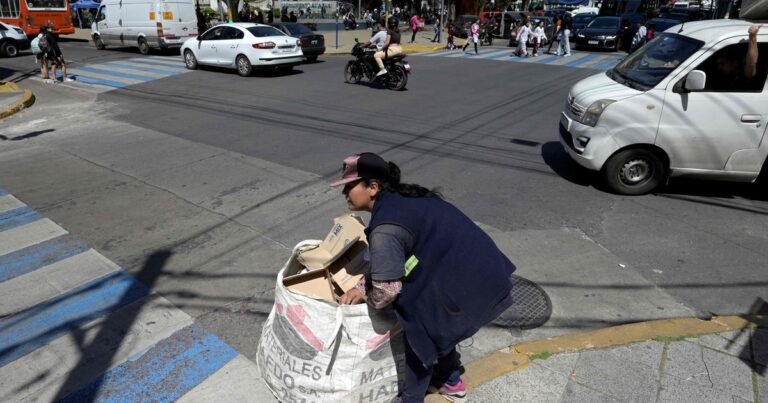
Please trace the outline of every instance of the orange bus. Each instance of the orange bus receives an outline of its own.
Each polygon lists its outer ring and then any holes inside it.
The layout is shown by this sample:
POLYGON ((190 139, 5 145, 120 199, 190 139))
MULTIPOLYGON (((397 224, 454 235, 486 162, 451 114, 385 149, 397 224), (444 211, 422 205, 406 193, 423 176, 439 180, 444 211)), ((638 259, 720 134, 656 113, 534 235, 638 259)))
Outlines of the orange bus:
POLYGON ((53 34, 73 34, 75 31, 72 19, 71 11, 68 0, 0 0, 0 21, 9 24, 19 26, 28 35, 35 35, 39 32, 40 27, 50 22, 53 26, 53 34))

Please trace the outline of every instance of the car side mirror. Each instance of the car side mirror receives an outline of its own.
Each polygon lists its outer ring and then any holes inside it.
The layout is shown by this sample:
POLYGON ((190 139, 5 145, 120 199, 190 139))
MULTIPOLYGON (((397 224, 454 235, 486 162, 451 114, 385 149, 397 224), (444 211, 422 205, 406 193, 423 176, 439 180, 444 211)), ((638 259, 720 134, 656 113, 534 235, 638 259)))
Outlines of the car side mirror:
POLYGON ((688 91, 699 91, 705 89, 706 79, 706 73, 700 70, 694 70, 689 72, 685 79, 684 88, 688 91))

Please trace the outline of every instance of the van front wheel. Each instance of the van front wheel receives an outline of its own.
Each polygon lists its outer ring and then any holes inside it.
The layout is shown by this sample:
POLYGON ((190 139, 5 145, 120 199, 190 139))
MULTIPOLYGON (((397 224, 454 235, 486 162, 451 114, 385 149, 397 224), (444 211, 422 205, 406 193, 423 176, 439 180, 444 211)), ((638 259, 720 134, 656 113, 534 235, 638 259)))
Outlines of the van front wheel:
POLYGON ((104 50, 106 46, 100 36, 101 35, 95 35, 94 38, 94 43, 97 50, 104 50))
POLYGON ((662 161, 654 152, 644 149, 629 149, 620 152, 610 158, 603 168, 602 173, 608 187, 617 193, 627 195, 640 195, 650 192, 662 183, 666 175, 666 170, 662 161))
POLYGON ((145 38, 139 38, 138 43, 138 48, 141 54, 144 55, 148 55, 150 51, 150 48, 145 38))

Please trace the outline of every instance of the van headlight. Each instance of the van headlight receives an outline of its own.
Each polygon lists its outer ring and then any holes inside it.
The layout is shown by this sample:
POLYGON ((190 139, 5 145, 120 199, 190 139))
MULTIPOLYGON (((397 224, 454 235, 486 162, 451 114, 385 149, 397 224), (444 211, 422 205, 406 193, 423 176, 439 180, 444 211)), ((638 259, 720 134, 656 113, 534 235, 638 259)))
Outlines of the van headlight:
POLYGON ((592 103, 586 110, 583 115, 581 119, 581 123, 592 127, 596 126, 601 115, 607 106, 615 102, 614 100, 606 99, 602 99, 592 103))

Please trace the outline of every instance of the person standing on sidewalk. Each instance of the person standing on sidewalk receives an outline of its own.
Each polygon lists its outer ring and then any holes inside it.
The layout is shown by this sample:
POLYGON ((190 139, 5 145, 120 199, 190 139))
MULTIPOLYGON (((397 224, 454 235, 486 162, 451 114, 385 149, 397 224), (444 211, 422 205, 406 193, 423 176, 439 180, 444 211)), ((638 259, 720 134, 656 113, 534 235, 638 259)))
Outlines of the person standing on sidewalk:
POLYGON ((479 20, 475 19, 472 23, 469 31, 467 37, 467 41, 462 49, 462 52, 465 52, 470 43, 474 44, 475 55, 478 55, 479 30, 479 20))
POLYGON ((370 254, 370 270, 353 289, 342 296, 341 304, 356 304, 365 302, 374 309, 381 309, 392 304, 403 332, 405 348, 405 387, 398 401, 408 403, 422 403, 430 386, 450 400, 466 398, 466 386, 460 375, 461 361, 455 346, 461 341, 472 336, 511 306, 511 276, 516 268, 494 243, 492 239, 468 217, 453 205, 443 200, 441 194, 418 185, 401 183, 399 166, 373 153, 361 153, 344 159, 342 178, 330 186, 344 186, 343 193, 350 210, 371 212, 371 218, 366 230, 370 254))
POLYGON ((436 18, 434 26, 434 37, 431 42, 435 42, 440 43, 441 29, 442 29, 441 25, 440 16, 436 14, 436 18))
POLYGON ((410 19, 410 28, 412 31, 412 37, 410 43, 414 43, 416 38, 416 36, 418 29, 418 18, 417 14, 413 14, 411 18, 410 19))
POLYGON ((556 55, 560 56, 562 51, 563 57, 567 57, 571 56, 571 51, 569 43, 569 37, 572 27, 572 18, 570 13, 566 13, 563 17, 561 25, 561 33, 556 55))
POLYGON ((544 21, 540 21, 538 25, 535 29, 533 33, 533 56, 538 58, 539 54, 538 51, 540 47, 542 42, 547 40, 547 39, 544 27, 544 21))
POLYGON ((557 42, 558 40, 558 46, 559 48, 559 43, 561 36, 562 21, 562 17, 560 16, 556 16, 555 19, 555 26, 553 34, 552 40, 549 44, 548 51, 545 53, 552 54, 552 47, 556 40, 557 42))

